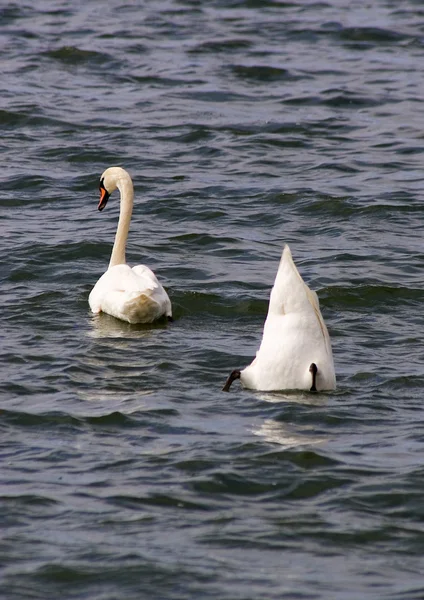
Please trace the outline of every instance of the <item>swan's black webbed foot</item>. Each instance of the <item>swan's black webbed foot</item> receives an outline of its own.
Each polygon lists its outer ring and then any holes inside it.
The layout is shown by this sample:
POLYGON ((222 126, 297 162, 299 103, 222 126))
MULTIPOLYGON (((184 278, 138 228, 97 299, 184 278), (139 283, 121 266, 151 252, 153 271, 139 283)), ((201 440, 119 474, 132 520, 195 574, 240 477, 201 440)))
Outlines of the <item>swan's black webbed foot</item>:
POLYGON ((316 376, 318 371, 317 367, 315 363, 311 363, 309 370, 312 375, 312 385, 310 389, 311 392, 317 392, 316 383, 316 376))
POLYGON ((223 388, 222 387, 222 391, 229 392, 231 385, 233 381, 240 378, 240 374, 241 374, 240 370, 236 370, 238 369, 232 371, 227 380, 223 388))
POLYGON ((169 322, 173 322, 174 320, 172 316, 167 316, 168 323, 169 322))

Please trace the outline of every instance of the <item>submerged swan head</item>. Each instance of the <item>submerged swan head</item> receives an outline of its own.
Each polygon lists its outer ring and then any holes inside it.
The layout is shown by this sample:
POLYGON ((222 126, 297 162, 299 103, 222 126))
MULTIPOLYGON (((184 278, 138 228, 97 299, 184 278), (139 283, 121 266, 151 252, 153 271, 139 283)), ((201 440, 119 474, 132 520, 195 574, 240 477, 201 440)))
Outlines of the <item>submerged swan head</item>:
POLYGON ((117 188, 122 192, 122 185, 130 186, 132 191, 132 183, 131 178, 127 171, 120 167, 110 167, 104 171, 100 178, 99 188, 100 194, 100 198, 97 210, 102 211, 106 205, 110 196, 117 188))
POLYGON ((289 247, 285 245, 273 287, 271 291, 268 312, 264 326, 262 340, 258 351, 251 364, 241 370, 233 370, 222 389, 228 392, 234 379, 240 379, 243 387, 260 391, 304 390, 314 392, 336 389, 336 380, 330 340, 319 306, 318 296, 305 283, 295 265, 289 247))

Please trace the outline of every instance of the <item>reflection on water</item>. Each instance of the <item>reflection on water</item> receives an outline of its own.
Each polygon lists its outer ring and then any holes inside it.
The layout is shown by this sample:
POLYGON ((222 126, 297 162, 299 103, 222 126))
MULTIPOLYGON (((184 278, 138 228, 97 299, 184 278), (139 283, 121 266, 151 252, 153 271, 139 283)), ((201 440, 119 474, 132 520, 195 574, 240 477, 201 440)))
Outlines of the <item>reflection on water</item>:
POLYGON ((88 336, 94 338, 150 338, 154 330, 159 329, 165 329, 167 326, 167 321, 161 321, 150 324, 131 324, 104 313, 100 313, 92 316, 91 323, 91 328, 88 332, 88 336))
POLYGON ((259 392, 258 397, 262 400, 271 403, 279 403, 286 402, 318 406, 326 406, 329 397, 325 394, 308 392, 291 391, 293 392, 259 392))
MULTIPOLYGON (((110 407, 111 411, 117 411, 122 414, 129 415, 136 414, 147 409, 147 404, 144 402, 135 403, 133 393, 123 394, 119 392, 109 390, 99 387, 100 388, 84 389, 78 390, 77 393, 79 400, 90 403, 94 403, 103 407, 103 410, 99 413, 103 415, 108 406, 110 407)), ((153 393, 153 390, 137 390, 137 397, 149 395, 153 393)))
POLYGON ((317 445, 327 442, 329 438, 313 434, 313 426, 300 426, 292 427, 288 424, 279 422, 272 419, 266 419, 258 429, 252 431, 255 435, 263 437, 268 442, 278 444, 286 448, 293 448, 303 446, 317 445))

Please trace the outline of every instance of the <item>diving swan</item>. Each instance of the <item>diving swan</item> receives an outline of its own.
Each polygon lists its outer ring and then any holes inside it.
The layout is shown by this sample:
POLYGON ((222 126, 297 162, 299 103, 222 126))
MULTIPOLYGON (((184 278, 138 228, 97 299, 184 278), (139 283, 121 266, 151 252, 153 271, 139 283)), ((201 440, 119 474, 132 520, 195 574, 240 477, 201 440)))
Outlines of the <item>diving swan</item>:
POLYGON ((243 387, 263 391, 300 390, 312 391, 333 390, 336 386, 336 380, 330 338, 321 314, 317 295, 305 284, 294 263, 289 247, 286 245, 283 251, 275 281, 271 292, 268 312, 264 327, 262 342, 253 362, 242 370, 234 370, 227 379, 222 391, 228 391, 233 381, 240 378, 243 387))
POLYGON ((89 303, 92 313, 104 312, 117 318, 130 323, 150 323, 165 315, 172 321, 172 312, 170 299, 152 271, 144 265, 138 265, 132 268, 126 264, 125 255, 126 243, 132 214, 134 193, 132 180, 127 171, 119 167, 110 167, 104 171, 100 179, 100 198, 98 206, 99 212, 104 209, 110 196, 117 187, 120 192, 120 215, 114 244, 108 269, 99 279, 89 295, 89 303))

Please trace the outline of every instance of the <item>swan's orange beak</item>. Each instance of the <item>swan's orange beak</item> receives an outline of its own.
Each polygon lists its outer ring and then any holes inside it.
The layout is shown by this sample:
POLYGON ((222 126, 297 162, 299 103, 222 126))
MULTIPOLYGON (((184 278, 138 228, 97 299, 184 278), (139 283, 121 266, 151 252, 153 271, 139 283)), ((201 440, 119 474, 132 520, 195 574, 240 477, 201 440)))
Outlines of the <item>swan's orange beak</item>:
POLYGON ((101 211, 105 208, 106 205, 110 195, 105 188, 101 183, 99 187, 100 193, 100 198, 98 206, 98 210, 101 211))

